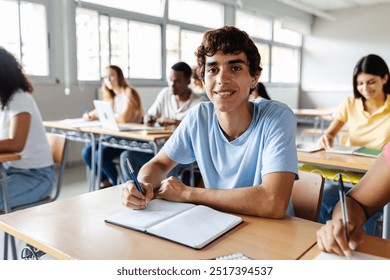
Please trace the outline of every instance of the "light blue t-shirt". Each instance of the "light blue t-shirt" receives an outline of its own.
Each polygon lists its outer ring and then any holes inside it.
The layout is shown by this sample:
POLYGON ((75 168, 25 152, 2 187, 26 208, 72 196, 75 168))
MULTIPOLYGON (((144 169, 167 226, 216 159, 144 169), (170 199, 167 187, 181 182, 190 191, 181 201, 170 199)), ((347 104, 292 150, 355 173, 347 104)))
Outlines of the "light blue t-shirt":
MULTIPOLYGON (((247 130, 238 139, 228 142, 219 125, 212 102, 204 102, 191 109, 174 133, 165 144, 163 149, 168 156, 177 163, 186 164, 196 161, 199 167, 206 188, 225 189, 260 185, 265 174, 276 172, 290 172, 298 174, 298 170, 296 146, 296 117, 288 106, 277 101, 264 100, 260 102, 253 102, 253 118, 247 130)), ((290 206, 286 214, 291 214, 292 206, 290 202, 290 206)))

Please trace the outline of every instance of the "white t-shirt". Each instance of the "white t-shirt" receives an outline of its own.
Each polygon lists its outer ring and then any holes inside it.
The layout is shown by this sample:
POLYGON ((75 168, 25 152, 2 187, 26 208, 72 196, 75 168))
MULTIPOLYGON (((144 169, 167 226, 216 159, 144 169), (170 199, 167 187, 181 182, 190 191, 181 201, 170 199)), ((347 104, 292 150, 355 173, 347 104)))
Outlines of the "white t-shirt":
POLYGON ((10 128, 13 117, 21 113, 28 112, 31 116, 31 120, 28 137, 24 148, 21 153, 22 159, 17 161, 13 161, 9 163, 11 167, 26 169, 47 167, 53 165, 52 155, 50 149, 46 136, 46 133, 42 122, 42 118, 38 108, 31 94, 18 90, 10 99, 7 106, 2 110, 0 106, 0 139, 10 138, 10 128))
POLYGON ((183 104, 179 107, 175 97, 172 92, 172 88, 166 87, 161 90, 152 106, 147 111, 148 115, 154 116, 158 118, 162 117, 181 121, 186 115, 189 109, 202 102, 206 100, 200 96, 191 92, 190 98, 183 104))

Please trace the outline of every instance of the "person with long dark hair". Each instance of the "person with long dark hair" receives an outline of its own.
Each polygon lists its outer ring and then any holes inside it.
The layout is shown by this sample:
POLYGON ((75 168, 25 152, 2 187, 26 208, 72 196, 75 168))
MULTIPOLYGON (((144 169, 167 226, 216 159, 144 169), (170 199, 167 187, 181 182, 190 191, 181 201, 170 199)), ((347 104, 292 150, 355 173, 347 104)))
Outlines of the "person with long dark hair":
MULTIPOLYGON (((141 98, 136 89, 127 82, 120 67, 113 65, 106 67, 107 75, 104 79, 102 84, 103 100, 109 101, 112 105, 116 120, 119 123, 142 123, 144 114, 144 110, 141 98)), ((102 146, 102 158, 103 156, 102 166, 101 183, 100 188, 103 188, 118 184, 117 183, 118 172, 114 163, 113 164, 113 159, 119 157, 123 150, 105 146, 102 146)), ((90 144, 82 150, 82 158, 90 169, 92 165, 91 158, 91 152, 92 148, 90 144)), ((86 120, 98 120, 96 109, 88 113, 84 113, 83 118, 86 120)), ((98 147, 96 147, 96 164, 99 159, 98 154, 98 147)))
MULTIPOLYGON (((388 67, 386 63, 380 56, 374 54, 370 54, 361 58, 357 63, 353 71, 353 97, 348 97, 339 107, 333 116, 333 120, 318 142, 324 148, 332 147, 336 136, 343 126, 348 122, 348 131, 349 141, 348 145, 355 146, 362 146, 381 150, 390 140, 390 75, 388 67)), ((332 182, 326 182, 324 189, 323 198, 320 216, 320 222, 324 223, 332 218, 332 212, 335 205, 339 199, 337 189, 332 182)), ((380 211, 369 219, 364 226, 367 233, 374 236, 376 228, 376 220, 380 217, 381 213, 380 211)))
MULTIPOLYGON (((55 180, 55 174, 53 163, 52 155, 43 124, 41 115, 37 105, 32 96, 33 87, 22 67, 13 55, 0 46, 0 153, 18 153, 22 156, 20 160, 4 163, 9 191, 10 206, 13 207, 35 202, 46 197, 51 194, 55 180)), ((4 209, 3 193, 0 191, 0 209, 4 209)))

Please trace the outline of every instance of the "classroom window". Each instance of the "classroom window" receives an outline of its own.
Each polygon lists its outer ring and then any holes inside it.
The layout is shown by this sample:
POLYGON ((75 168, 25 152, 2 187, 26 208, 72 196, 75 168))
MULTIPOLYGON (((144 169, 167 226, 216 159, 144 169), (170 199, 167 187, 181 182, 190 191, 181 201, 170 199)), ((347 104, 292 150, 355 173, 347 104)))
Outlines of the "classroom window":
POLYGON ((162 79, 162 58, 161 47, 162 41, 160 25, 141 22, 101 14, 97 11, 81 8, 76 8, 77 50, 78 80, 98 80, 105 75, 105 68, 111 64, 118 65, 123 71, 125 77, 135 79, 162 79), (134 38, 143 38, 141 40, 134 38))
POLYGON ((298 49, 294 49, 288 48, 283 47, 273 46, 272 50, 271 79, 272 83, 299 83, 299 61, 300 53, 298 49))
POLYGON ((196 25, 217 28, 223 26, 224 22, 224 8, 223 4, 213 2, 209 1, 193 0, 169 0, 168 5, 168 19, 196 25))
POLYGON ((259 16, 242 10, 236 10, 236 26, 242 30, 246 31, 249 36, 263 39, 270 40, 272 39, 272 19, 264 17, 259 16))
POLYGON ((100 5, 118 9, 126 11, 130 11, 149 15, 156 16, 162 16, 163 12, 164 4, 164 0, 132 0, 131 2, 128 0, 109 0, 111 1, 103 0, 83 0, 83 2, 87 2, 100 5))
POLYGON ((45 5, 26 1, 0 0, 0 45, 12 53, 22 64, 27 74, 35 76, 49 76, 49 57, 48 42, 47 19, 47 13, 45 5))
POLYGON ((170 74, 170 70, 172 65, 180 61, 184 61, 191 66, 197 65, 195 53, 197 47, 201 44, 203 33, 194 31, 184 30, 177 26, 168 25, 167 28, 167 42, 166 46, 167 52, 167 66, 166 73, 168 78, 170 74))
POLYGON ((299 33, 295 31, 283 28, 282 23, 283 22, 275 20, 274 25, 274 41, 283 43, 295 46, 301 46, 302 44, 302 34, 299 33))
POLYGON ((261 66, 263 70, 262 69, 261 75, 259 81, 263 83, 268 83, 269 81, 270 58, 270 46, 266 44, 256 43, 255 43, 259 51, 261 58, 261 66))
POLYGON ((78 80, 100 80, 99 61, 99 29, 98 20, 99 16, 98 12, 80 8, 76 9, 76 19, 77 55, 77 76, 78 80))
POLYGON ((162 47, 161 26, 140 22, 130 21, 129 29, 130 31, 129 41, 130 53, 130 78, 149 79, 162 79, 162 47), (142 37, 142 40, 137 39, 142 37))

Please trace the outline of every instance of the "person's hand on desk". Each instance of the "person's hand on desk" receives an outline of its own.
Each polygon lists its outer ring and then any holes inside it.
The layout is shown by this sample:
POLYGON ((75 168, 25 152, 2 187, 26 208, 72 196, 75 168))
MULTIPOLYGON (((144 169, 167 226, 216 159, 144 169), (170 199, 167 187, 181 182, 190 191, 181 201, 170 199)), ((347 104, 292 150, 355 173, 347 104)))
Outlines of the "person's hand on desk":
POLYGON ((179 120, 164 118, 161 118, 157 119, 157 122, 162 126, 176 125, 176 126, 180 124, 180 121, 179 120))
POLYGON ((145 195, 138 191, 138 190, 134 182, 135 181, 129 180, 122 186, 122 202, 125 206, 130 208, 133 209, 138 210, 146 208, 149 202, 153 199, 154 195, 153 186, 151 185, 152 184, 139 182, 142 189, 145 194, 145 195))
POLYGON ((156 198, 159 198, 171 201, 180 202, 187 202, 191 192, 194 188, 188 187, 177 178, 173 176, 170 176, 170 177, 162 181, 161 184, 160 188, 156 191, 156 198))
POLYGON ((323 134, 319 139, 317 143, 320 147, 325 148, 329 148, 333 147, 334 141, 334 136, 333 136, 329 134, 323 134))

